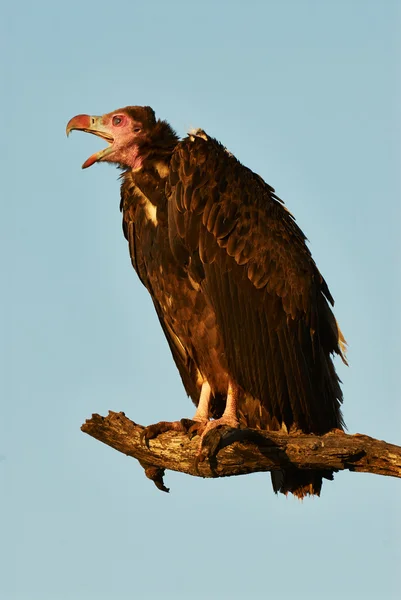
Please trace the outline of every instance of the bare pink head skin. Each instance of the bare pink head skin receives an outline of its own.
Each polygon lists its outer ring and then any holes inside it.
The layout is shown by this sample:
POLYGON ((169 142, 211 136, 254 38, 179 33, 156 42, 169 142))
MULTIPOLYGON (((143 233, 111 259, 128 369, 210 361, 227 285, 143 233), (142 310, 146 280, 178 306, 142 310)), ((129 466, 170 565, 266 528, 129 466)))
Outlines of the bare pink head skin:
POLYGON ((82 165, 83 170, 97 162, 104 162, 115 163, 124 168, 130 168, 136 170, 142 167, 144 160, 158 155, 162 158, 170 155, 178 139, 171 127, 164 121, 156 121, 154 111, 149 107, 130 106, 101 116, 93 116, 84 114, 75 116, 68 122, 66 130, 67 136, 73 130, 79 130, 97 135, 108 142, 108 147, 90 156, 82 165))

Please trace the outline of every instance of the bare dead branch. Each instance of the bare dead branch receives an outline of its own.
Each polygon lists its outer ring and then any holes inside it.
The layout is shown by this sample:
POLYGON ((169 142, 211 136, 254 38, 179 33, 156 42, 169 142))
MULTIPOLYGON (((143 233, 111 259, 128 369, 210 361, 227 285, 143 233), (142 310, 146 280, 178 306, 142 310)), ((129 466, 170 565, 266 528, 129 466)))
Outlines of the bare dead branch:
POLYGON ((144 428, 128 419, 123 412, 117 413, 110 411, 106 418, 95 414, 81 426, 82 431, 117 450, 138 460, 145 470, 145 474, 163 491, 168 491, 163 482, 164 469, 168 469, 199 477, 222 477, 282 469, 289 466, 305 469, 326 469, 358 471, 401 478, 401 447, 360 434, 349 435, 337 430, 321 436, 301 434, 287 434, 247 429, 216 429, 209 432, 210 443, 218 448, 217 455, 198 463, 199 437, 190 438, 184 433, 173 431, 166 432, 149 442, 148 447, 141 439, 141 434, 144 428))

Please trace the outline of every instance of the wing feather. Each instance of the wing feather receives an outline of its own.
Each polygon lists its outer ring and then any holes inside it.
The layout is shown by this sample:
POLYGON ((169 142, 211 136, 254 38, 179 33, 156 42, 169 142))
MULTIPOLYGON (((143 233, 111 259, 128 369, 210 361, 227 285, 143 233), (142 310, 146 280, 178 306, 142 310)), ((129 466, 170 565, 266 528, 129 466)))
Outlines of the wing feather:
POLYGON ((214 310, 223 341, 230 374, 245 392, 258 400, 272 423, 298 426, 307 431, 323 431, 342 423, 339 407, 342 396, 330 354, 335 352, 341 355, 341 334, 327 302, 333 303, 331 295, 310 254, 305 237, 292 216, 271 188, 256 174, 244 167, 217 142, 202 133, 202 137, 192 136, 178 144, 172 159, 169 186, 169 218, 175 226, 170 232, 170 242, 173 248, 177 245, 177 235, 190 257, 186 267, 189 272, 192 263, 201 263, 203 267, 197 270, 197 280, 214 310))
MULTIPOLYGON (((156 297, 152 284, 152 274, 146 262, 144 255, 155 242, 149 239, 149 231, 138 216, 139 206, 135 194, 135 188, 130 177, 126 177, 121 187, 121 209, 123 213, 123 231, 127 240, 132 264, 137 273, 139 278, 151 295, 158 318, 187 393, 197 405, 199 398, 199 391, 196 385, 195 366, 186 348, 167 319, 166 315, 156 297)), ((182 264, 188 264, 188 252, 184 243, 180 240, 178 255, 182 264)), ((175 215, 168 215, 177 221, 186 219, 186 214, 176 211, 175 215)), ((177 275, 180 275, 180 268, 177 264, 177 275)), ((180 231, 185 232, 183 225, 180 231)), ((176 234, 176 240, 181 239, 176 234)), ((154 267, 159 268, 159 263, 154 267)))

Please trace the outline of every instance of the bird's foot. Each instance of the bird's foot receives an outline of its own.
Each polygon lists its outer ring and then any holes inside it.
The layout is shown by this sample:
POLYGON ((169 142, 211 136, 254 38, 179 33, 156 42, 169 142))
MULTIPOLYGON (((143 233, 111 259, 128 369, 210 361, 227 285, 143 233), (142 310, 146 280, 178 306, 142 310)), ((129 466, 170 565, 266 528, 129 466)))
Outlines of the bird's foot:
POLYGON ((194 416, 191 421, 187 420, 189 426, 187 430, 188 437, 191 439, 196 436, 201 436, 207 427, 210 422, 208 419, 203 418, 194 416))
POLYGON ((141 433, 140 438, 141 442, 148 446, 149 446, 149 440, 153 439, 166 432, 173 431, 184 433, 188 433, 194 422, 190 419, 180 419, 182 420, 172 422, 166 421, 162 421, 148 426, 143 429, 141 433))
POLYGON ((238 429, 239 425, 238 419, 234 416, 230 414, 224 415, 220 418, 211 421, 203 422, 203 426, 201 431, 199 431, 201 439, 200 440, 199 446, 195 460, 195 465, 197 469, 199 464, 207 458, 213 458, 217 453, 222 437, 222 428, 227 427, 238 429))

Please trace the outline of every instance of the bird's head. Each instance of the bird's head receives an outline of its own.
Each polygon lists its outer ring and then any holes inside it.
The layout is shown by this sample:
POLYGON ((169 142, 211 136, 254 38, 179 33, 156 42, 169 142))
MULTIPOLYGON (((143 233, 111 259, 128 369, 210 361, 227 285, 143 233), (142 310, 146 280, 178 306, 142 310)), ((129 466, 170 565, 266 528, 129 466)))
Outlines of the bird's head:
POLYGON ((130 106, 101 116, 92 116, 83 114, 75 116, 68 122, 66 130, 67 136, 73 130, 79 130, 97 135, 108 142, 108 147, 90 156, 81 167, 86 168, 97 162, 106 162, 115 163, 124 168, 140 169, 143 165, 144 161, 151 158, 162 159, 169 156, 178 140, 177 136, 170 126, 164 121, 156 120, 154 111, 149 107, 130 106))

